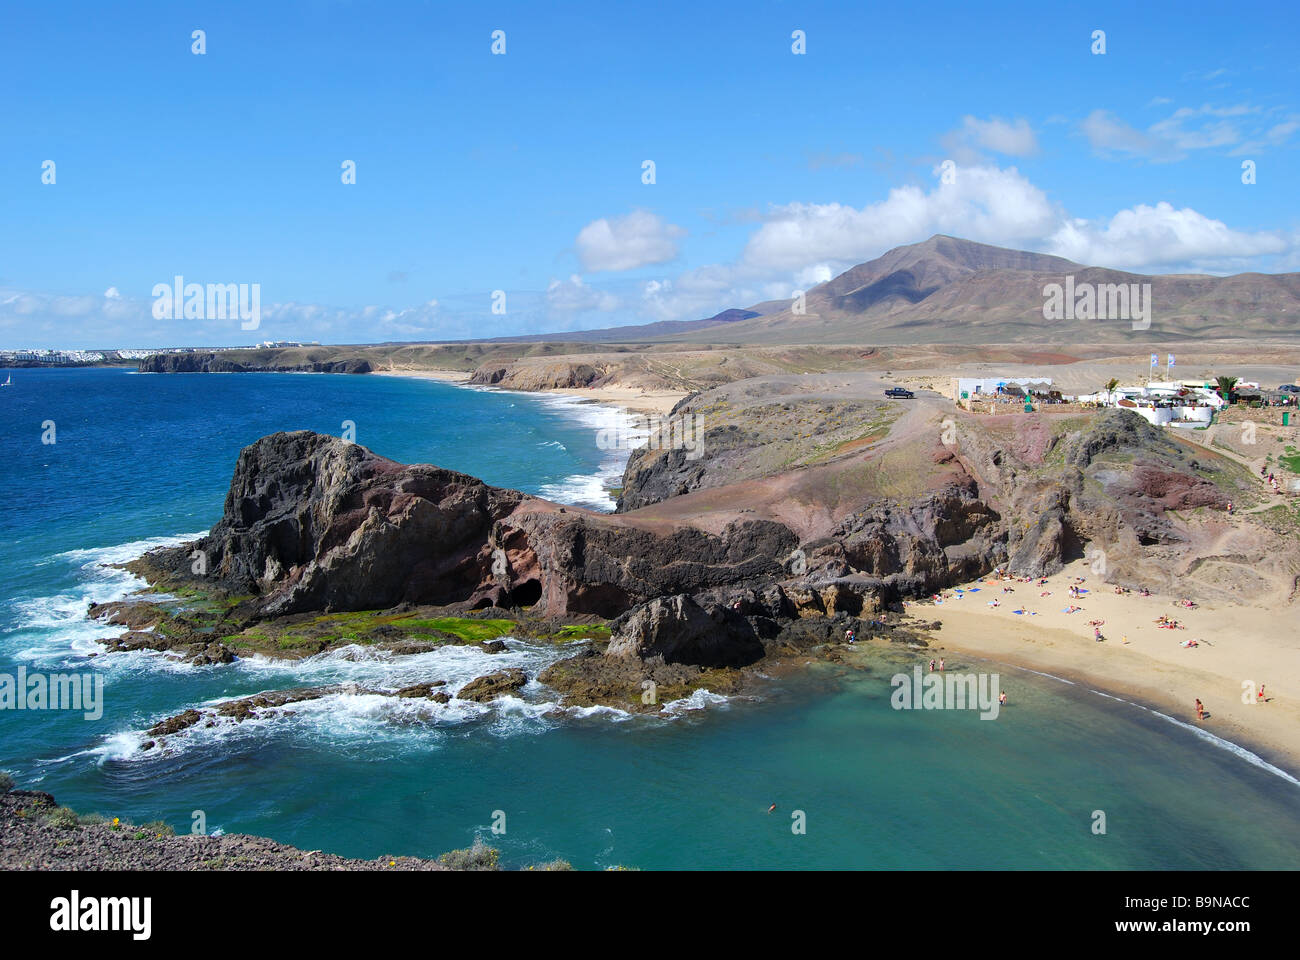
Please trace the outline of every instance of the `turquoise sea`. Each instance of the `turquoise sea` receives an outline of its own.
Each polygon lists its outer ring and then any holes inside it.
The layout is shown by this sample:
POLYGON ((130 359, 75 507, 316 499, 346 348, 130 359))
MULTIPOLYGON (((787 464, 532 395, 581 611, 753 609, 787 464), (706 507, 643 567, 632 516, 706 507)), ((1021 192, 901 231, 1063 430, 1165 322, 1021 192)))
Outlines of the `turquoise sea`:
MULTIPOLYGON (((87 603, 120 597, 139 584, 104 565, 205 530, 218 519, 238 449, 275 430, 308 428, 339 435, 351 420, 359 443, 395 460, 429 462, 576 505, 608 510, 620 464, 595 447, 595 431, 618 413, 564 399, 465 389, 431 381, 344 375, 139 375, 127 370, 17 370, 0 397, 0 675, 27 671, 103 673, 106 705, 98 721, 71 712, 0 710, 0 763, 24 788, 46 790, 74 809, 144 822, 161 818, 185 833, 200 810, 210 831, 245 832, 350 856, 434 855, 484 837, 511 866, 562 857, 582 869, 622 865, 651 869, 776 868, 1291 868, 1300 863, 1300 783, 1245 753, 1137 705, 1032 673, 949 657, 949 671, 999 672, 1011 701, 995 721, 968 711, 891 710, 889 676, 922 656, 902 648, 873 652, 870 671, 822 665, 774 680, 768 695, 751 701, 696 696, 663 718, 630 717, 608 710, 553 711, 544 687, 486 706, 455 701, 438 709, 416 702, 344 694, 300 706, 291 717, 200 730, 175 738, 173 753, 140 752, 141 730, 190 706, 269 689, 342 680, 386 686, 443 678, 453 684, 488 671, 487 655, 458 647, 400 660, 361 659, 338 651, 293 665, 256 660, 196 669, 151 653, 86 657, 109 629, 82 620, 87 603), (1106 833, 1093 833, 1097 810, 1105 814, 1106 833)), ((515 641, 489 664, 540 668, 557 653, 515 641)))

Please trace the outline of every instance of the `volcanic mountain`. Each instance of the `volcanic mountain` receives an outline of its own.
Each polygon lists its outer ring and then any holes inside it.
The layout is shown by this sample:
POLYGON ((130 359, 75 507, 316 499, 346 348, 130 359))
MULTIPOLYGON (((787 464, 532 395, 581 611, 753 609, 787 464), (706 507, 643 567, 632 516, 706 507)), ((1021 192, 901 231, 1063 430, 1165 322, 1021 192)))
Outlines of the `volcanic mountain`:
POLYGON ((1150 276, 1078 264, 1059 257, 1007 249, 937 234, 921 243, 900 247, 810 289, 805 295, 804 312, 796 314, 793 302, 775 301, 751 307, 759 316, 732 323, 715 332, 729 343, 834 343, 839 342, 908 343, 1077 342, 1082 338, 1165 340, 1248 337, 1264 339, 1300 339, 1300 274, 1174 275, 1150 276), (1049 284, 1064 285, 1070 276, 1076 290, 1087 284, 1150 284, 1150 327, 1136 330, 1130 318, 1090 319, 1045 319, 1043 310, 1049 284))

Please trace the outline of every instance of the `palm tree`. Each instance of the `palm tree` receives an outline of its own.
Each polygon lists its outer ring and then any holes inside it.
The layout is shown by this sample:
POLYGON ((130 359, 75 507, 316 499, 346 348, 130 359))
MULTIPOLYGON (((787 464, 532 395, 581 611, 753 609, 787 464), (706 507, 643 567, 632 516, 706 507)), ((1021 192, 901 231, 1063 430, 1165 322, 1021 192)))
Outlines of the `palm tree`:
POLYGON ((1231 402, 1233 389, 1234 390, 1239 378, 1230 376, 1218 376, 1216 379, 1216 386, 1218 394, 1226 401, 1231 402))
POLYGON ((1119 382, 1118 378, 1112 378, 1108 380, 1105 386, 1105 390, 1107 395, 1107 404, 1110 404, 1113 400, 1113 393, 1119 382))

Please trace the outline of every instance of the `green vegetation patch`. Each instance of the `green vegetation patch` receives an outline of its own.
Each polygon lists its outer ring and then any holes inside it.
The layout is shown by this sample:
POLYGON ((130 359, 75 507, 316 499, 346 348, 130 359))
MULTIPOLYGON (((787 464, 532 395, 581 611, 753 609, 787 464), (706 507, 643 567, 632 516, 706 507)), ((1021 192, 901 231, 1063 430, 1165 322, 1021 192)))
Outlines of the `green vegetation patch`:
POLYGON ((1285 454, 1278 457, 1278 462, 1288 470, 1293 473, 1300 474, 1300 454, 1294 446, 1288 445, 1285 448, 1285 454))
POLYGON ((417 612, 397 613, 371 610, 286 618, 278 621, 261 623, 244 631, 230 640, 237 648, 308 655, 334 647, 349 644, 369 645, 382 642, 411 639, 434 643, 481 643, 517 632, 518 626, 513 620, 422 616, 417 612))
POLYGON ((549 640, 555 642, 563 642, 592 639, 601 640, 609 640, 611 633, 610 628, 605 624, 597 625, 571 625, 563 627, 554 633, 540 639, 549 640))
POLYGON ((426 620, 409 620, 410 629, 439 631, 452 634, 467 642, 485 642, 514 632, 518 628, 514 621, 506 619, 481 619, 450 617, 443 617, 426 620))

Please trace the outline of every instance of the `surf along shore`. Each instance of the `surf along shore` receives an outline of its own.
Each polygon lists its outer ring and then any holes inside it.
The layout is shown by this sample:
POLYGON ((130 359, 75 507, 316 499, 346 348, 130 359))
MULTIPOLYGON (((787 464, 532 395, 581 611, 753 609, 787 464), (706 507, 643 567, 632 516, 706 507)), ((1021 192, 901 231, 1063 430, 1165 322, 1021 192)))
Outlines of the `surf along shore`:
MULTIPOLYGON (((942 626, 930 639, 935 656, 947 649, 1069 680, 1154 709, 1246 749, 1294 776, 1300 776, 1300 707, 1300 644, 1279 611, 1233 603, 1198 602, 1189 609, 1178 597, 1163 593, 1115 592, 1115 585, 1104 581, 1082 559, 1043 579, 985 577, 941 592, 939 599, 907 602, 908 613, 942 626), (1203 701, 1207 718, 1197 721, 1195 699, 1203 701), (1179 628, 1162 627, 1156 622, 1163 616, 1177 622, 1179 628), (1083 591, 1076 600, 1068 591, 1072 585, 1083 591), (1257 697, 1262 683, 1265 699, 1257 697)), ((1003 676, 1002 685, 1014 703, 1014 674, 1003 676)))
MULTIPOLYGON (((1297 527, 1289 505, 1268 503, 1251 487, 1255 464, 1212 449, 1190 451, 1189 440, 1097 415, 1088 416, 955 417, 956 443, 935 442, 954 409, 915 380, 920 366, 887 380, 868 371, 819 372, 814 363, 782 357, 799 368, 785 374, 737 368, 728 383, 690 382, 691 391, 666 389, 681 361, 643 358, 658 374, 653 382, 599 386, 547 386, 561 365, 561 381, 575 379, 587 358, 548 358, 494 382, 493 370, 372 369, 377 373, 579 397, 636 412, 665 414, 679 404, 710 418, 704 459, 683 469, 657 453, 632 457, 620 510, 629 526, 659 532, 686 526, 716 535, 742 515, 783 524, 794 533, 807 562, 795 566, 783 555, 780 582, 794 617, 838 619, 828 638, 843 630, 842 619, 894 609, 940 624, 931 641, 977 656, 1083 682, 1195 725, 1194 700, 1207 707, 1202 729, 1300 772, 1300 747, 1290 735, 1299 713, 1297 646, 1284 625, 1293 617, 1285 583, 1294 583, 1297 527), (1078 556, 1094 543, 1127 560, 1125 586, 1150 586, 1152 597, 1114 593, 1115 581, 1097 576, 1078 556), (888 381, 913 383, 920 396, 881 415, 869 402, 888 381), (991 569, 1008 565, 1029 583, 986 584, 991 569), (982 589, 939 604, 915 599, 939 591, 956 595, 958 583, 982 589), (908 539, 899 512, 923 519, 920 546, 908 539), (1197 602, 1194 609, 1174 605, 1182 596, 1158 587, 1186 572, 1186 586, 1170 586, 1197 602), (986 536, 970 501, 983 501, 997 516, 986 536), (955 481, 979 488, 945 500, 944 484, 955 481), (1158 629, 1152 621, 1163 614, 1179 621, 1185 630, 1158 629), (1257 569, 1274 589, 1253 586, 1243 572, 1257 569), (1089 592, 1073 602, 1067 589, 1077 576, 1089 592), (1206 569, 1237 569, 1216 583, 1206 569), (1101 620, 1102 643, 1095 641, 1089 620, 1101 620), (720 431, 740 426, 740 443, 720 431), (782 419, 769 416, 774 404, 788 411, 782 419), (883 502, 894 519, 872 513, 883 502), (1268 700, 1253 702, 1261 682, 1268 700), (1233 500, 1240 516, 1224 516, 1233 500)), ((1089 383, 1116 363, 1107 359, 1070 376, 1089 383)), ((866 354, 822 350, 838 364, 861 365, 866 354)), ((707 600, 729 606, 735 600, 714 589, 707 600)))
MULTIPOLYGON (((1040 578, 977 579, 942 592, 939 600, 905 601, 906 612, 942 627, 928 633, 932 651, 952 650, 1091 686, 1101 692, 1145 705, 1243 748, 1300 778, 1300 640, 1287 626, 1291 613, 1284 607, 1201 600, 1189 608, 1181 603, 1187 598, 1161 592, 1144 596, 1131 588, 1119 593, 1084 560, 1076 560, 1039 584, 1040 578), (1162 616, 1176 620, 1178 628, 1161 627, 1155 622, 1162 616), (1205 720, 1196 720, 1195 699, 1205 704, 1205 720), (1076 600, 1069 593, 1072 584, 1083 591, 1076 600)), ((688 393, 671 391, 649 392, 631 387, 552 388, 541 392, 583 397, 636 413, 668 414, 688 393)), ((469 374, 451 370, 376 371, 380 373, 468 383, 469 374)))
MULTIPOLYGON (((679 401, 689 394, 685 391, 661 390, 644 390, 634 387, 614 386, 577 387, 554 387, 534 392, 575 397, 595 403, 617 407, 631 414, 667 415, 679 401)), ((432 380, 466 386, 471 385, 471 375, 463 371, 451 370, 420 369, 416 370, 373 370, 376 375, 432 380)))

